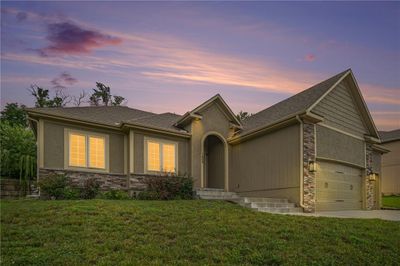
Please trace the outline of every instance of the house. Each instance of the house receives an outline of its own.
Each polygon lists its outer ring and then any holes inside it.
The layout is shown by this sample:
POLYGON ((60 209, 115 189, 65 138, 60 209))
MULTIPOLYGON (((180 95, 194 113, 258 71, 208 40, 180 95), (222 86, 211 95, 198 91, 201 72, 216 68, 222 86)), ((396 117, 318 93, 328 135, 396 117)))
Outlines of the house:
POLYGON ((383 131, 379 132, 382 141, 382 145, 390 151, 389 153, 383 155, 382 158, 381 170, 382 172, 382 193, 385 195, 400 195, 400 129, 389 131, 383 131))
POLYGON ((158 114, 125 107, 32 108, 27 111, 38 141, 38 178, 56 173, 64 173, 76 184, 89 177, 96 177, 101 183, 102 189, 126 189, 139 192, 143 187, 143 180, 150 175, 162 175, 166 173, 193 176, 196 188, 217 188, 235 192, 242 196, 280 198, 286 198, 308 212, 328 210, 377 209, 380 205, 380 157, 387 150, 380 145, 379 135, 350 68, 304 91, 255 114, 241 123, 221 96, 217 95, 181 116, 171 113, 158 114))

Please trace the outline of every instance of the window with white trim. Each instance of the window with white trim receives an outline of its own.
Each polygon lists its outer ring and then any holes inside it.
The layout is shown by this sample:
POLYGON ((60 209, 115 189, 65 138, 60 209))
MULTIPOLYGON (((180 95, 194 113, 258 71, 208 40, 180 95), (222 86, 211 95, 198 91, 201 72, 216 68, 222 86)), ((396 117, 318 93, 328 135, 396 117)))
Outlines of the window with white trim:
POLYGON ((145 142, 146 166, 146 172, 157 172, 176 173, 177 169, 177 143, 160 140, 152 139, 147 139, 145 142))
POLYGON ((102 169, 106 169, 106 137, 88 133, 76 132, 68 132, 68 166, 71 167, 87 168, 102 169))

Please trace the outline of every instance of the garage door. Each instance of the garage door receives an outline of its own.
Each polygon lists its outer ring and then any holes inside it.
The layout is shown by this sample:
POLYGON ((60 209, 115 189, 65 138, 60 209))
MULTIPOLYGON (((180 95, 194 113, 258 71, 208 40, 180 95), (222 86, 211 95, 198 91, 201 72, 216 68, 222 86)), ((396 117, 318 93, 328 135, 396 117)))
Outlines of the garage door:
POLYGON ((316 179, 316 207, 317 211, 351 210, 362 208, 362 173, 361 169, 344 165, 338 163, 324 162, 318 161, 318 169, 316 179))

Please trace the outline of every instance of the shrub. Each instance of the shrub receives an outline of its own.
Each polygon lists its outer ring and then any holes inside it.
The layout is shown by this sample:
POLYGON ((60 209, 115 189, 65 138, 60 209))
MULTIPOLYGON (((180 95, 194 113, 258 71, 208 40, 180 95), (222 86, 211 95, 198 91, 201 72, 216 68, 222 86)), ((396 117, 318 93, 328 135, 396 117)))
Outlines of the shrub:
POLYGON ((103 193, 102 194, 101 192, 99 197, 103 199, 116 200, 122 200, 131 199, 126 191, 118 190, 111 190, 103 193))
POLYGON ((39 180, 39 184, 41 191, 42 195, 45 197, 59 199, 63 199, 65 195, 65 189, 67 188, 68 184, 68 180, 66 176, 57 174, 53 175, 42 178, 39 180))
POLYGON ((138 199, 161 200, 184 199, 193 199, 193 179, 189 177, 179 176, 152 176, 146 178, 143 182, 147 185, 147 189, 139 194, 137 197, 138 199))
POLYGON ((81 197, 84 199, 91 199, 95 198, 98 194, 100 185, 99 184, 95 178, 89 178, 84 181, 84 185, 82 189, 81 190, 81 197))
POLYGON ((71 200, 80 199, 81 195, 81 190, 77 188, 67 187, 65 187, 63 193, 64 193, 63 198, 64 199, 71 200))

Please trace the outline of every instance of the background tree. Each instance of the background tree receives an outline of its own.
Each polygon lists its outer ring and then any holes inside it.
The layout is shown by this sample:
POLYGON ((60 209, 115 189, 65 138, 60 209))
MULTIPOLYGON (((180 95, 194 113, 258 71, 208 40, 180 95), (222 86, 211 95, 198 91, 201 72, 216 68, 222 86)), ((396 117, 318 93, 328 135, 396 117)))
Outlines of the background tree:
POLYGON ((74 106, 78 107, 83 103, 84 103, 87 96, 87 94, 83 89, 82 92, 78 95, 80 96, 73 96, 73 100, 74 106))
POLYGON ((111 95, 111 91, 110 87, 105 85, 105 84, 98 82, 96 82, 96 87, 98 88, 93 89, 93 92, 89 99, 89 101, 90 105, 95 106, 101 106, 99 105, 106 106, 112 105, 114 106, 118 106, 124 103, 125 99, 124 97, 116 95, 111 95))
POLYGON ((0 143, 1 161, 0 168, 1 175, 10 178, 18 178, 26 180, 35 176, 36 158, 36 144, 34 135, 32 131, 24 125, 25 126, 17 125, 12 125, 7 121, 5 121, 0 124, 0 143))
POLYGON ((63 107, 67 105, 72 99, 72 97, 64 93, 63 88, 58 88, 55 93, 55 95, 52 99, 50 96, 49 90, 43 88, 36 85, 31 85, 30 89, 29 90, 31 94, 35 99, 35 107, 63 107))
POLYGON ((251 116, 253 115, 249 113, 244 111, 240 111, 236 116, 239 121, 242 121, 250 117, 251 116))
POLYGON ((0 118, 2 123, 7 122, 12 126, 16 126, 27 127, 27 115, 25 110, 26 106, 24 105, 20 105, 20 107, 18 103, 7 103, 2 112, 1 110, 1 118, 0 118))

